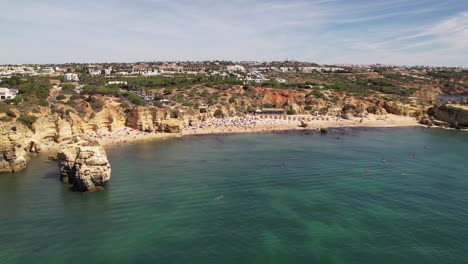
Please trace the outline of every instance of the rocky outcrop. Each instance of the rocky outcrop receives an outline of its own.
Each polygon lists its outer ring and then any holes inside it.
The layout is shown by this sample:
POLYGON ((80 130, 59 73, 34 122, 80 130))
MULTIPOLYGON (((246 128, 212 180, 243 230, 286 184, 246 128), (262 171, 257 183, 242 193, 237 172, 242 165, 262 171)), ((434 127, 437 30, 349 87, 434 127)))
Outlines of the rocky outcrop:
POLYGON ((405 105, 399 102, 388 101, 384 101, 382 105, 382 106, 388 113, 403 116, 408 116, 417 117, 424 113, 419 109, 414 108, 407 105, 405 105))
POLYGON ((58 153, 57 157, 60 173, 60 180, 66 183, 72 184, 74 190, 82 192, 92 192, 101 190, 110 179, 111 169, 105 150, 100 146, 99 142, 88 137, 80 136, 76 136, 71 140, 73 141, 62 144, 58 153))
POLYGON ((264 104, 271 104, 278 108, 280 108, 284 106, 291 106, 297 101, 300 96, 304 96, 299 92, 286 90, 277 89, 257 88, 256 87, 255 93, 257 97, 261 97, 262 98, 261 103, 264 104))
POLYGON ((156 108, 144 107, 136 107, 130 111, 127 118, 126 122, 126 126, 142 131, 149 132, 156 132, 158 127, 155 127, 155 124, 160 117, 156 108))
POLYGON ((65 140, 71 139, 72 135, 72 129, 69 122, 62 119, 58 114, 49 115, 43 116, 37 119, 35 123, 32 125, 32 129, 38 139, 42 141, 53 141, 59 143, 65 140))
POLYGON ((438 120, 449 123, 453 127, 460 128, 464 128, 468 127, 468 107, 463 105, 442 105, 438 106, 434 106, 428 110, 428 114, 438 120))
POLYGON ((32 133, 28 128, 21 124, 16 122, 2 122, 0 125, 0 173, 5 173, 18 172, 26 167, 28 160, 28 151, 40 152, 41 148, 38 142, 31 140, 32 133))
POLYGON ((122 109, 116 106, 110 105, 108 104, 90 120, 87 125, 87 129, 92 131, 103 130, 112 131, 120 129, 125 127, 126 120, 126 116, 122 109))
POLYGON ((151 132, 172 133, 180 133, 183 128, 183 121, 178 119, 172 118, 168 118, 168 114, 165 110, 152 107, 137 107, 132 109, 128 115, 126 123, 127 126, 141 131, 151 132))
POLYGON ((168 119, 166 120, 161 120, 157 122, 158 132, 169 133, 181 133, 183 128, 183 121, 176 119, 168 119))
POLYGON ((86 132, 86 125, 82 119, 79 116, 72 112, 71 112, 67 115, 66 120, 70 125, 71 129, 73 135, 80 134, 82 134, 86 132))

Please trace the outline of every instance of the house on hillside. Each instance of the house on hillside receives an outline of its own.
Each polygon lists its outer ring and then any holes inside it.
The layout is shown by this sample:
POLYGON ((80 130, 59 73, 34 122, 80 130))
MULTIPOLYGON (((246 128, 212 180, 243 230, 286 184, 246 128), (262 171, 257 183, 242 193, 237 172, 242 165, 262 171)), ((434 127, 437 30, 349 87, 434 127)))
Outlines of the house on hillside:
POLYGON ((79 81, 79 78, 77 74, 71 73, 68 73, 64 74, 64 79, 67 81, 77 81, 75 82, 79 81))
POLYGON ((227 67, 227 71, 230 72, 245 72, 245 67, 244 67, 240 65, 228 65, 227 67))
POLYGON ((2 88, 0 88, 0 100, 10 99, 14 99, 18 93, 18 90, 14 89, 2 88))

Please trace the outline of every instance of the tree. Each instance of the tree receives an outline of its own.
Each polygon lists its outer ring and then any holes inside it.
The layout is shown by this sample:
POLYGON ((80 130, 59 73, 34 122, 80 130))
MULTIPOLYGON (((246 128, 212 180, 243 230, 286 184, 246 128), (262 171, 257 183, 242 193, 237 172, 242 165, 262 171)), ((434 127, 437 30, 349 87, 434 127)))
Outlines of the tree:
POLYGON ((58 95, 56 98, 56 100, 60 101, 66 99, 66 96, 62 95, 58 95))
POLYGON ((16 120, 19 122, 25 125, 29 128, 31 128, 33 123, 37 120, 37 117, 33 116, 26 115, 22 115, 16 120))

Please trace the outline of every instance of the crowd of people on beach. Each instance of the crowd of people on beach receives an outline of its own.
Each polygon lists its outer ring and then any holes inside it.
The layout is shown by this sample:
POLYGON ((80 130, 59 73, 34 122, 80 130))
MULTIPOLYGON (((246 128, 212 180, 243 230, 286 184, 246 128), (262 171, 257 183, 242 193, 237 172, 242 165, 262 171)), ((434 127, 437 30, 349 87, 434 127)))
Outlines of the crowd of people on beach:
POLYGON ((316 123, 335 121, 335 122, 346 121, 340 117, 330 116, 321 116, 299 115, 292 116, 284 115, 246 115, 248 116, 238 117, 213 118, 198 122, 193 122, 189 124, 186 124, 185 129, 189 134, 208 133, 248 132, 271 131, 298 127, 301 121, 306 122, 318 122, 316 123))

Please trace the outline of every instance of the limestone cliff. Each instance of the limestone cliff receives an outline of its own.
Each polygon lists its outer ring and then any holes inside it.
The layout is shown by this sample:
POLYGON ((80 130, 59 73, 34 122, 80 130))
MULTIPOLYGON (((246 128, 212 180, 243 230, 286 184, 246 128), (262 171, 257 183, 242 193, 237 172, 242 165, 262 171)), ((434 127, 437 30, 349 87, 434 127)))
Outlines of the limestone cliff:
POLYGON ((72 184, 74 190, 82 192, 92 192, 101 190, 110 179, 111 169, 105 150, 99 145, 99 142, 88 137, 80 136, 76 136, 71 140, 73 141, 62 144, 58 153, 57 157, 60 173, 60 180, 66 183, 72 184))
POLYGON ((126 126, 142 131, 151 132, 156 132, 158 127, 155 127, 155 122, 156 124, 158 118, 161 118, 158 113, 157 109, 153 107, 136 107, 130 111, 127 118, 126 122, 126 126))
POLYGON ((72 138, 72 129, 70 123, 63 119, 57 114, 52 115, 48 115, 38 118, 36 122, 32 125, 32 129, 35 134, 37 139, 43 141, 53 141, 58 143, 72 138))
POLYGON ((160 120, 156 123, 158 128, 158 132, 169 133, 181 133, 183 128, 183 121, 176 119, 169 119, 165 120, 160 120))
POLYGON ((136 107, 129 112, 127 117, 126 126, 142 131, 151 132, 176 133, 180 133, 183 128, 183 121, 178 119, 168 117, 168 113, 164 110, 153 107, 136 107))
POLYGON ((0 173, 8 173, 20 171, 26 167, 28 160, 28 152, 32 151, 36 152, 40 152, 40 146, 38 142, 31 139, 32 133, 28 128, 21 124, 16 122, 2 122, 0 125, 0 173))
POLYGON ((86 132, 86 125, 85 123, 79 116, 72 112, 71 112, 67 115, 66 119, 69 124, 70 124, 71 130, 73 135, 80 134, 82 134, 86 132))
POLYGON ((463 105, 456 105, 445 105, 435 106, 428 110, 428 114, 438 120, 443 121, 448 123, 454 127, 459 127, 463 128, 468 127, 468 107, 463 105))
POLYGON ((108 104, 89 121, 87 125, 87 130, 95 131, 98 130, 103 130, 112 131, 126 127, 125 126, 126 120, 126 116, 122 109, 118 107, 108 104))

